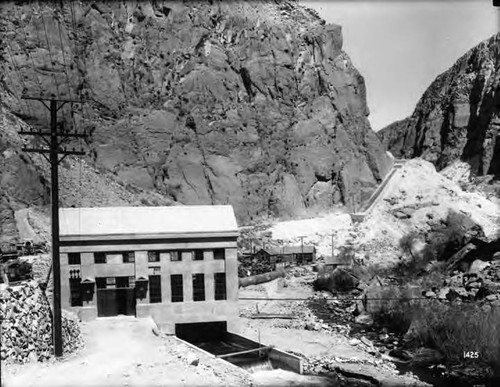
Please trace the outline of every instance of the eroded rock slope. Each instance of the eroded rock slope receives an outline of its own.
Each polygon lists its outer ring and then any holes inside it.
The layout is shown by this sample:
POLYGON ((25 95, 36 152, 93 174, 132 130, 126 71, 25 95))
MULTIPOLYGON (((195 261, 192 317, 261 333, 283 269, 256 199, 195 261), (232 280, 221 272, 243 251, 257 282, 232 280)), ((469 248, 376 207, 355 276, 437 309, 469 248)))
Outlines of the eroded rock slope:
MULTIPOLYGON (((359 202, 367 197, 391 167, 391 162, 369 124, 364 80, 342 49, 341 27, 324 23, 316 14, 292 1, 275 2, 161 1, 111 2, 70 2, 57 6, 52 3, 5 3, 2 7, 2 29, 9 44, 4 49, 4 68, 6 89, 18 97, 23 87, 30 93, 54 93, 61 96, 82 97, 90 102, 82 108, 76 104, 72 115, 67 107, 65 127, 90 128, 91 137, 86 145, 92 157, 87 161, 101 171, 110 172, 120 185, 154 191, 173 201, 185 204, 232 203, 241 222, 268 216, 290 217, 327 208, 353 197, 359 202)), ((37 102, 21 103, 16 100, 7 107, 36 126, 48 124, 45 108, 37 102)))
POLYGON ((484 175, 500 175, 500 143, 499 139, 500 115, 500 34, 497 34, 469 51, 463 56, 447 71, 442 74, 431 84, 418 103, 411 117, 392 124, 378 132, 379 136, 391 152, 397 157, 421 157, 435 164, 438 169, 442 169, 456 160, 462 160, 470 163, 473 174, 484 175))

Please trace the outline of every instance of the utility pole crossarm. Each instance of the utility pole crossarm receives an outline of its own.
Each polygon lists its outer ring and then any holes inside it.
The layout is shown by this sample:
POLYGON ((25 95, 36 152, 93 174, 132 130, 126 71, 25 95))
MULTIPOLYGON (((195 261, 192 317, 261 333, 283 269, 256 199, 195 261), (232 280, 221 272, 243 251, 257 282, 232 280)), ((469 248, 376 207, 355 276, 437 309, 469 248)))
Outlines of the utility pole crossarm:
MULTIPOLYGON (((23 135, 46 136, 49 137, 53 134, 50 132, 44 132, 38 131, 40 132, 32 131, 19 131, 18 134, 23 135)), ((72 133, 60 132, 55 134, 58 136, 80 138, 84 138, 88 137, 88 135, 83 133, 72 133)))
MULTIPOLYGON (((51 149, 39 148, 31 148, 25 147, 21 149, 24 150, 22 151, 29 153, 51 153, 52 151, 51 149)), ((85 152, 81 150, 75 151, 77 150, 63 150, 59 149, 58 151, 57 149, 57 154, 61 154, 65 156, 70 155, 85 155, 85 152)))
POLYGON ((85 103, 85 101, 68 98, 62 98, 48 97, 44 98, 43 96, 36 96, 22 95, 21 98, 24 99, 28 100, 49 101, 53 101, 67 103, 67 102, 72 103, 85 103))

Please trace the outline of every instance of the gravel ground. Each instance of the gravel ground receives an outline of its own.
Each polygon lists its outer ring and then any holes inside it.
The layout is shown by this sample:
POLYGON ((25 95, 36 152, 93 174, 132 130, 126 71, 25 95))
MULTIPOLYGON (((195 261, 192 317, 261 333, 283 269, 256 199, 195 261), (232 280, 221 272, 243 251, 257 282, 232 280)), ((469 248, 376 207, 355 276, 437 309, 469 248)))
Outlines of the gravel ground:
POLYGON ((154 336, 149 319, 137 319, 125 316, 100 319, 81 325, 86 345, 84 349, 77 353, 57 361, 42 363, 33 363, 22 366, 11 365, 5 368, 5 387, 84 386, 201 386, 252 386, 251 375, 225 362, 195 350, 172 337, 154 336), (199 365, 191 365, 193 359, 199 359, 199 365))

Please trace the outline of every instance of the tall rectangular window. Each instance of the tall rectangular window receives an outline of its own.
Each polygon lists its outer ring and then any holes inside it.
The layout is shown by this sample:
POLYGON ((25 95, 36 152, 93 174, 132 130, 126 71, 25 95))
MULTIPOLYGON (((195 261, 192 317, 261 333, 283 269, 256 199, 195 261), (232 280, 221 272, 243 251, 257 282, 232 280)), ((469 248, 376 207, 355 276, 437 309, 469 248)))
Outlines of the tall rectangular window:
POLYGON ((214 274, 215 286, 215 300, 226 300, 226 274, 224 273, 216 273, 214 274))
POLYGON ((148 251, 148 262, 160 262, 160 252, 158 251, 148 251))
POLYGON ((215 249, 214 252, 214 259, 219 260, 224 260, 225 258, 225 249, 215 249))
POLYGON ((150 275, 149 278, 149 293, 150 303, 161 303, 162 299, 161 292, 161 276, 159 275, 150 275))
POLYGON ((171 301, 174 302, 183 302, 183 275, 181 274, 174 274, 170 276, 171 280, 171 301))
POLYGON ((204 301, 205 299, 204 277, 204 274, 194 274, 192 275, 193 281, 193 301, 204 301))
POLYGON ((70 291, 70 298, 71 296, 70 302, 71 306, 83 306, 80 283, 81 285, 81 278, 71 278, 69 279, 70 291))
POLYGON ((97 264, 105 264, 106 262, 106 256, 104 252, 95 252, 94 255, 94 263, 97 264))
POLYGON ((203 250, 194 250, 193 259, 194 260, 202 260, 204 259, 204 255, 203 250))
POLYGON ((80 265, 81 263, 81 257, 80 253, 68 253, 68 264, 71 265, 80 265))
POLYGON ((133 251, 129 252, 124 252, 123 255, 123 263, 134 263, 135 261, 135 252, 133 251))
POLYGON ((180 251, 170 251, 170 260, 173 261, 180 261, 182 260, 182 256, 180 251))

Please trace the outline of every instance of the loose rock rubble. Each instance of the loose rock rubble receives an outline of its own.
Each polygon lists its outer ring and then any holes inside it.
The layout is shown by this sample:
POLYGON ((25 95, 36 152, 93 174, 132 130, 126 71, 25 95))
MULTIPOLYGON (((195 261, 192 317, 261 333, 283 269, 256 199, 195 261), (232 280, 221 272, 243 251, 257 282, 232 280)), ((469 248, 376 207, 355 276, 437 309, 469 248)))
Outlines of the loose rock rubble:
POLYGON ((435 286, 424 292, 424 296, 428 298, 436 298, 445 301, 445 300, 454 301, 458 299, 465 302, 481 300, 493 303, 495 305, 500 305, 500 261, 486 262, 477 260, 473 262, 468 273, 460 273, 455 270, 454 275, 445 279, 442 287, 435 286))
MULTIPOLYGON (((2 320, 1 333, 2 345, 0 353, 1 360, 22 363, 33 361, 41 361, 49 359, 53 355, 51 310, 45 296, 37 281, 30 281, 20 285, 3 289, 0 293, 0 311, 2 320)), ((69 313, 64 313, 62 317, 63 349, 65 354, 74 352, 82 346, 82 342, 77 318, 69 313)))

